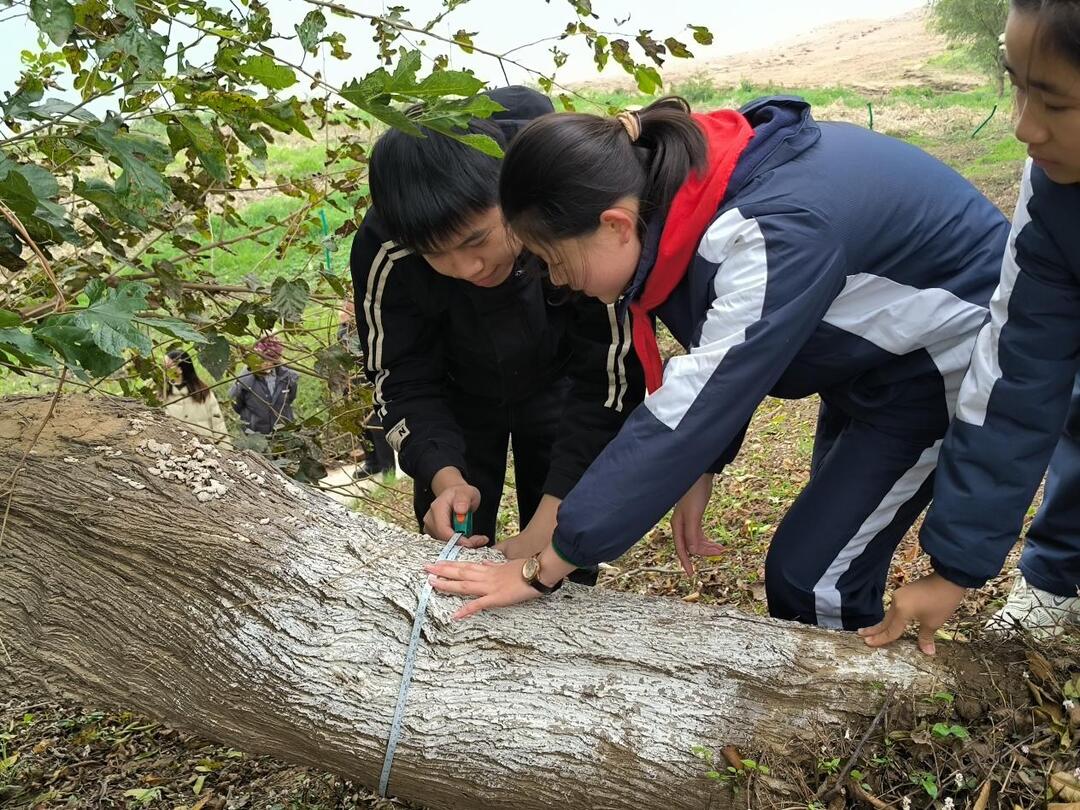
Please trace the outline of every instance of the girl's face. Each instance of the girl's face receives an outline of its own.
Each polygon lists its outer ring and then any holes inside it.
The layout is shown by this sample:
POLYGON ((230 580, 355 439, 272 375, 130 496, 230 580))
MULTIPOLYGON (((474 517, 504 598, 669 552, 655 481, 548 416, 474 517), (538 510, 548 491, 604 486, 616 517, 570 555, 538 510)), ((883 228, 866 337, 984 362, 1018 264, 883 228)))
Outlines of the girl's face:
POLYGON ((1009 15, 1006 31, 1006 67, 1016 91, 1017 105, 1016 137, 1028 146, 1029 155, 1053 182, 1061 184, 1080 183, 1080 68, 1054 51, 1040 45, 1040 39, 1046 32, 1041 30, 1038 15, 1014 10, 1009 15))
POLYGON ((562 240, 546 245, 528 245, 548 266, 552 283, 579 291, 606 304, 615 304, 634 277, 640 259, 641 243, 638 234, 638 200, 626 197, 601 214, 598 228, 590 234, 580 237, 562 240))

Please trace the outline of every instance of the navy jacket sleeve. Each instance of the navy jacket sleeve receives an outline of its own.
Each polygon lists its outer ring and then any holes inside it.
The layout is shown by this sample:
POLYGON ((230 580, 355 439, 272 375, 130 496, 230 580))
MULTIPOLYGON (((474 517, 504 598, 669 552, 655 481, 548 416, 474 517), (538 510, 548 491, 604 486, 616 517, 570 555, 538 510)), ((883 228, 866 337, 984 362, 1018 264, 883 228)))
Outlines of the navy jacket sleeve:
POLYGON ((666 366, 662 387, 647 397, 561 505, 554 542, 556 551, 571 564, 582 567, 616 559, 650 530, 702 474, 728 454, 758 406, 818 325, 844 283, 846 262, 837 240, 831 239, 828 225, 812 212, 796 210, 757 214, 750 208, 730 210, 718 216, 702 239, 694 262, 705 262, 714 279, 714 301, 704 320, 699 339, 688 354, 672 358, 666 366))
POLYGON ((568 371, 571 385, 557 434, 544 492, 562 499, 573 488, 589 466, 616 434, 628 416, 644 398, 644 380, 641 365, 632 347, 629 315, 619 316, 614 305, 607 306, 594 299, 579 297, 570 304, 570 321, 564 339, 570 342, 570 365, 568 371))
POLYGON ((356 319, 366 374, 374 389, 374 397, 389 443, 398 451, 401 468, 423 486, 429 486, 434 475, 445 466, 457 467, 467 479, 464 440, 450 407, 438 317, 428 314, 417 300, 410 280, 428 277, 432 271, 421 258, 391 242, 383 242, 374 230, 364 225, 355 236, 350 261, 354 288, 356 319))
POLYGON ((1068 413, 1074 381, 1080 365, 1080 252, 1075 230, 1080 212, 1080 188, 1057 186, 1029 163, 1004 261, 1000 284, 991 301, 991 320, 978 336, 970 368, 961 389, 956 416, 947 434, 936 474, 934 500, 921 534, 921 542, 940 576, 964 587, 979 587, 1000 571, 1009 551, 1018 538, 1026 514, 1044 474, 1068 413))

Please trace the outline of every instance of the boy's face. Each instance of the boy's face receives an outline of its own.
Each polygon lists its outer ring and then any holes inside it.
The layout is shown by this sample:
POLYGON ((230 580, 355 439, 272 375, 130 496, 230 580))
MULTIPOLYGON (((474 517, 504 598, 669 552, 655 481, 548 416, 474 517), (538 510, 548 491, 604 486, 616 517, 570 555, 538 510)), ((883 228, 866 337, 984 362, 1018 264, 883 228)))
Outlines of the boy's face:
POLYGON ((1017 107, 1016 137, 1027 145, 1029 154, 1053 182, 1061 184, 1080 183, 1080 69, 1058 54, 1040 45, 1041 33, 1037 14, 1014 11, 1009 16, 1006 31, 1006 54, 1007 70, 1016 89, 1017 107))
POLYGON ((510 277, 522 244, 506 229, 499 206, 494 206, 485 212, 476 215, 435 253, 423 254, 423 258, 440 274, 486 288, 499 286, 510 277))

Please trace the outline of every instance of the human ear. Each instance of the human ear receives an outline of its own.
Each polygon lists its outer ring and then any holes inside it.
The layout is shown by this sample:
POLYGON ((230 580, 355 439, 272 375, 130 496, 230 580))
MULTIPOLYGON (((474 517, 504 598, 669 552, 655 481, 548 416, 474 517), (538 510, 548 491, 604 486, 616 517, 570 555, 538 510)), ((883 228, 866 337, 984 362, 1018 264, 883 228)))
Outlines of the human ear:
POLYGON ((637 224, 633 215, 628 211, 622 208, 611 208, 604 211, 600 217, 600 224, 601 230, 606 230, 615 234, 621 244, 627 243, 636 233, 637 224))

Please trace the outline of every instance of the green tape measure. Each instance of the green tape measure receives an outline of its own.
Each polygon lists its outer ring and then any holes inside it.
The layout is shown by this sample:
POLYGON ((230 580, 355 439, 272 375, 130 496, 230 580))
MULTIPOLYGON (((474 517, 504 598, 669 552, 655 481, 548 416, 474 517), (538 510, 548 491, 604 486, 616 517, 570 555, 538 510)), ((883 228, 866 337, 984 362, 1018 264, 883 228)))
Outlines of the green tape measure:
POLYGON ((454 513, 452 522, 454 533, 460 533, 467 537, 472 535, 473 531, 473 512, 465 513, 454 513))

